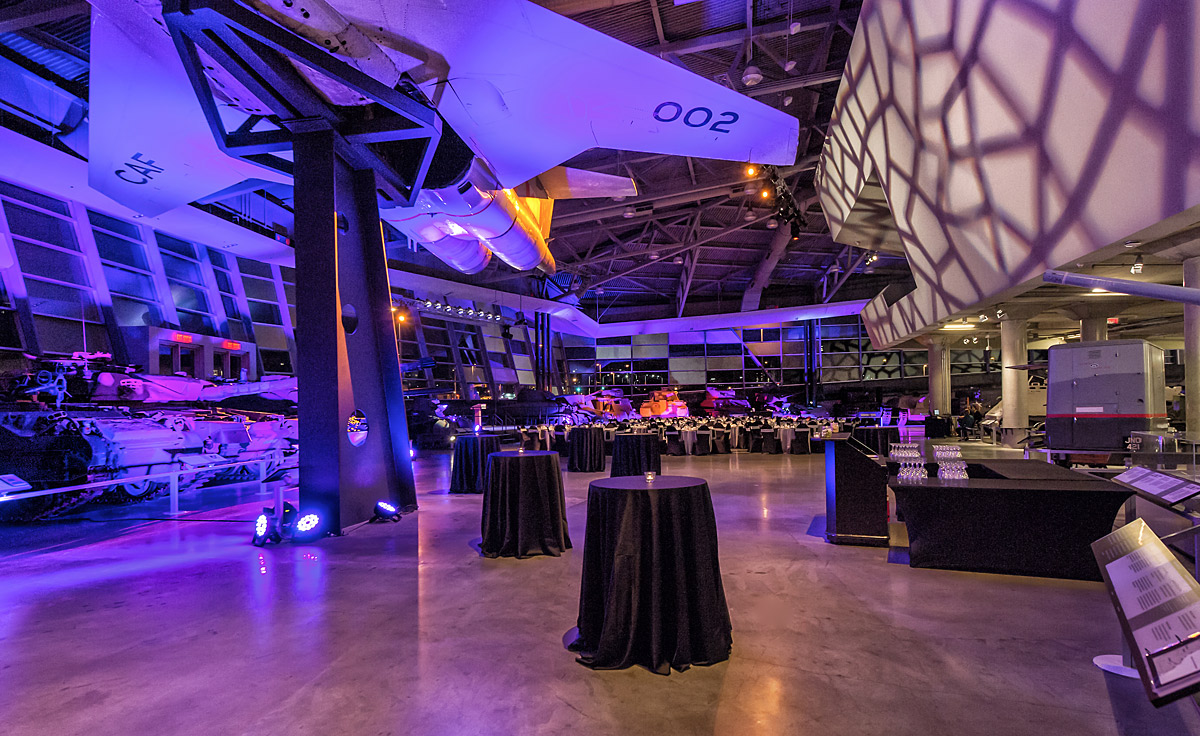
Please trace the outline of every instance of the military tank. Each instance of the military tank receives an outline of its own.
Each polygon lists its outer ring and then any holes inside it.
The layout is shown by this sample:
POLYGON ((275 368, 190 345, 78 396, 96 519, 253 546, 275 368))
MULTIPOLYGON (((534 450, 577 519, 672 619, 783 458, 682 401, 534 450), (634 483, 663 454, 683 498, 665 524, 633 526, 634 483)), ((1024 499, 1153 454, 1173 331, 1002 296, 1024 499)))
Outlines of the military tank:
POLYGON ((38 491, 87 484, 100 484, 88 489, 4 500, 0 497, 0 520, 36 520, 59 514, 89 502, 130 503, 150 499, 169 487, 168 479, 141 477, 181 469, 183 487, 256 476, 259 466, 222 467, 234 462, 260 460, 270 480, 294 468, 298 437, 296 416, 223 408, 222 402, 249 396, 267 396, 278 402, 294 401, 295 379, 218 383, 179 376, 154 376, 105 362, 104 357, 89 355, 66 360, 42 361, 39 369, 16 378, 10 385, 6 402, 0 405, 0 475, 14 474, 38 491))

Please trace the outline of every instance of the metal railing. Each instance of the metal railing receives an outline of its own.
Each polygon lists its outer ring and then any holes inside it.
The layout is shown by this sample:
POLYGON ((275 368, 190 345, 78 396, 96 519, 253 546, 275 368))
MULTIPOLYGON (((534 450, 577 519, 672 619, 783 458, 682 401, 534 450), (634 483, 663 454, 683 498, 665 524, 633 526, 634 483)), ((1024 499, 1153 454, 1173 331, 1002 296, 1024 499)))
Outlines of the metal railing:
MULTIPOLYGON (((192 466, 179 460, 172 461, 175 467, 168 471, 132 476, 127 476, 82 484, 37 490, 13 492, 0 494, 0 503, 62 493, 69 493, 97 488, 116 486, 148 480, 167 479, 169 484, 169 515, 179 515, 180 477, 188 475, 193 475, 252 465, 257 465, 260 492, 265 493, 267 489, 266 467, 271 462, 278 463, 276 470, 288 470, 298 467, 298 464, 282 465, 283 453, 276 450, 249 460, 192 466)), ((281 502, 282 483, 276 488, 277 508, 281 502)))

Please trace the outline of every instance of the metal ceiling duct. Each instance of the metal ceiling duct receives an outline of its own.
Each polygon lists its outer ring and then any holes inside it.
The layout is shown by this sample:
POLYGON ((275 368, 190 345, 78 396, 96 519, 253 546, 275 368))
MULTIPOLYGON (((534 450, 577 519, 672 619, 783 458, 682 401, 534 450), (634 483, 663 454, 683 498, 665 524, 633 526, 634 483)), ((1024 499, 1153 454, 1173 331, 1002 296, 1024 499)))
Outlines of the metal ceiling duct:
POLYGON ((1043 282, 1088 288, 1101 288, 1115 293, 1194 305, 1200 305, 1200 289, 1187 287, 1107 277, 1091 276, 1048 269, 1043 275, 1043 282))

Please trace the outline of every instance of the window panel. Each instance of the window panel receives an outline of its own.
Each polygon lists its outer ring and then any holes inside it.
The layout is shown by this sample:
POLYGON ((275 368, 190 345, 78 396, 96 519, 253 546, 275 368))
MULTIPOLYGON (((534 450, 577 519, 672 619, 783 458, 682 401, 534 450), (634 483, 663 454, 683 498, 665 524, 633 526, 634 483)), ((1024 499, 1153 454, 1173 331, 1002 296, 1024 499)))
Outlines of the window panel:
POLYGON ((31 312, 36 314, 78 321, 83 316, 86 320, 100 322, 100 313, 90 292, 66 286, 45 282, 32 278, 25 278, 31 312))
POLYGON ((26 273, 85 286, 90 284, 83 259, 76 254, 57 250, 14 238, 13 244, 21 270, 26 273))
POLYGON ((277 302, 277 296, 273 282, 265 281, 254 278, 243 277, 243 285, 248 298, 268 301, 277 302))
POLYGON ((160 249, 164 250, 193 259, 197 258, 193 245, 188 242, 165 234, 160 232, 156 232, 155 237, 160 249))
POLYGON ((12 235, 30 238, 35 240, 73 250, 79 250, 72 223, 68 221, 8 202, 3 205, 12 235))
POLYGON ((290 355, 289 351, 260 349, 259 353, 263 363, 264 371, 270 373, 292 373, 292 367, 290 355))
POLYGON ((133 267, 145 271, 149 269, 144 250, 142 245, 98 231, 93 232, 99 254, 102 259, 133 267))
POLYGON ((139 298, 151 301, 157 301, 153 283, 149 276, 106 265, 104 265, 103 270, 108 287, 111 292, 139 298))
POLYGON ((201 334, 215 335, 216 331, 212 319, 207 315, 191 312, 179 311, 177 312, 180 328, 185 331, 201 334))
POLYGON ((277 305, 269 303, 250 301, 248 305, 252 322, 257 323, 277 325, 282 325, 281 314, 277 305))
POLYGON ((273 279, 273 275, 269 264, 241 257, 237 257, 238 270, 244 275, 256 276, 267 279, 273 279))
POLYGON ((229 269, 228 261, 224 253, 212 248, 208 248, 207 251, 210 262, 213 266, 224 269, 229 269))
POLYGON ((162 326, 162 320, 158 310, 155 305, 114 295, 112 299, 113 312, 117 324, 123 327, 162 326))
POLYGON ((230 275, 225 271, 214 268, 214 272, 219 290, 226 294, 235 294, 236 292, 230 275))
POLYGON ((185 284, 171 282, 170 287, 173 300, 177 308, 181 309, 205 312, 209 312, 208 300, 204 291, 185 284))
POLYGON ((201 286, 203 283, 198 264, 163 252, 161 256, 167 278, 182 281, 201 286))
POLYGON ((69 216, 69 209, 66 203, 0 180, 0 195, 20 200, 46 210, 65 216, 69 216))
POLYGON ((129 222, 90 210, 88 210, 87 214, 89 222, 95 227, 99 227, 114 233, 116 233, 133 240, 141 240, 140 233, 136 225, 129 222))

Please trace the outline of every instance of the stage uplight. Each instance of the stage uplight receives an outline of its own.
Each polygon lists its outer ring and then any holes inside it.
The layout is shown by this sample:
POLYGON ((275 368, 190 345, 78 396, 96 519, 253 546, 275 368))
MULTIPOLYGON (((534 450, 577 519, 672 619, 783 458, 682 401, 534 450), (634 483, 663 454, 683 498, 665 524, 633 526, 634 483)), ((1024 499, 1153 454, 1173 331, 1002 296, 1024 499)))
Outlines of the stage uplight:
POLYGON ((373 522, 398 522, 402 516, 399 511, 394 505, 387 501, 379 501, 375 506, 373 522))
POLYGON ((320 528, 320 518, 318 514, 314 513, 309 513, 300 517, 296 524, 293 539, 297 541, 309 541, 314 540, 322 535, 320 528))

